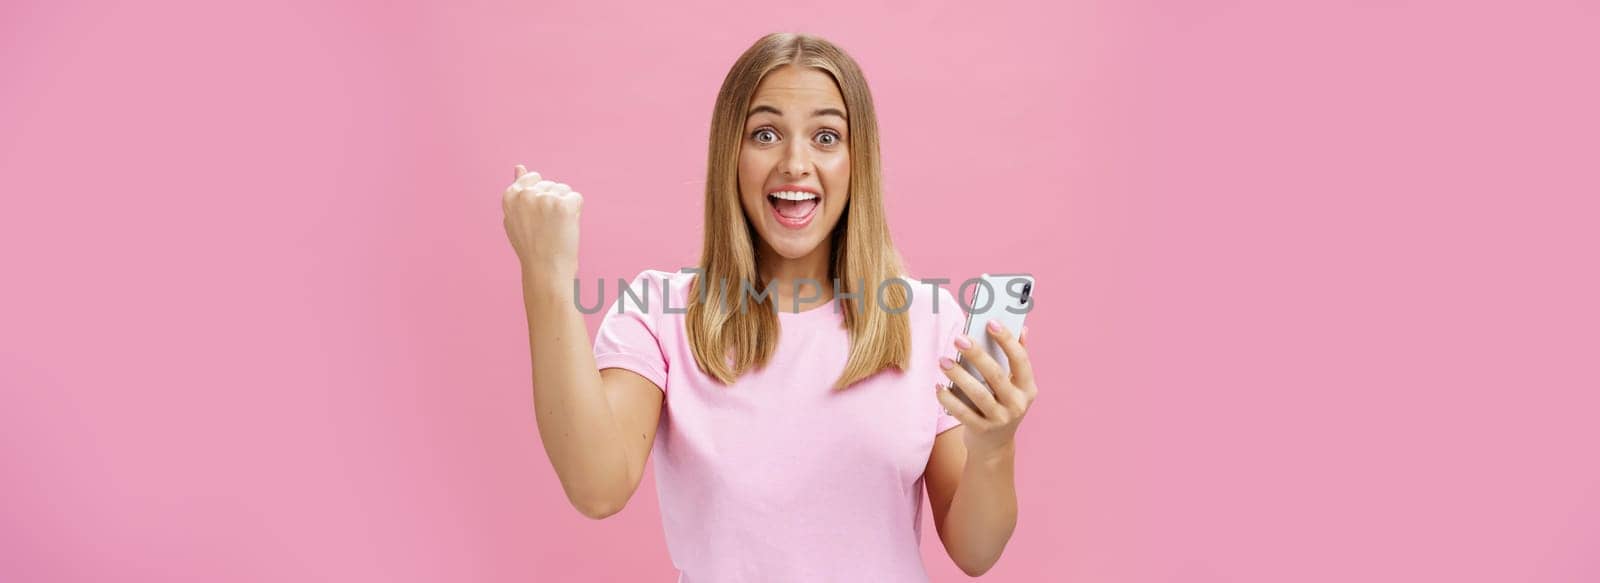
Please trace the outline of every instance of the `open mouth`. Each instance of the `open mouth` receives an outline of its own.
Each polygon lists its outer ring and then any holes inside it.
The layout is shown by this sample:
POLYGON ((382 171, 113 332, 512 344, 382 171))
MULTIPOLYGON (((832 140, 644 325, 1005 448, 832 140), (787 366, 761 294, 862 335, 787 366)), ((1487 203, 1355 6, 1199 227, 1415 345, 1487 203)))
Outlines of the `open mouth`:
POLYGON ((776 219, 783 225, 793 228, 800 228, 806 226, 811 221, 820 205, 820 196, 814 193, 801 191, 778 191, 768 194, 767 199, 776 219))

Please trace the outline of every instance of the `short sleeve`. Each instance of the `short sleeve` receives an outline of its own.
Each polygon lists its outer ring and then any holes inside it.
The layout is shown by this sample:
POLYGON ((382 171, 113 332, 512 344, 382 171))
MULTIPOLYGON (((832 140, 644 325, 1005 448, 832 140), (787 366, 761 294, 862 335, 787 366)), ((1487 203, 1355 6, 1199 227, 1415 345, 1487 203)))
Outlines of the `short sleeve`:
MULTIPOLYGON (((937 289, 940 296, 937 301, 935 319, 939 329, 938 352, 942 357, 956 358, 958 353, 954 347, 954 340, 963 330, 966 317, 952 293, 942 287, 937 289)), ((960 420, 945 411, 942 406, 936 407, 937 425, 936 434, 942 433, 961 424, 960 420)), ((942 371, 937 378, 948 382, 942 371)))
POLYGON ((946 431, 955 427, 961 425, 961 421, 952 415, 944 411, 941 406, 938 416, 936 434, 941 434, 946 431))
POLYGON ((593 351, 597 369, 618 368, 633 371, 654 383, 659 389, 666 390, 668 364, 658 334, 660 317, 666 304, 661 272, 646 270, 638 275, 624 288, 616 290, 615 298, 606 309, 594 340, 593 351))

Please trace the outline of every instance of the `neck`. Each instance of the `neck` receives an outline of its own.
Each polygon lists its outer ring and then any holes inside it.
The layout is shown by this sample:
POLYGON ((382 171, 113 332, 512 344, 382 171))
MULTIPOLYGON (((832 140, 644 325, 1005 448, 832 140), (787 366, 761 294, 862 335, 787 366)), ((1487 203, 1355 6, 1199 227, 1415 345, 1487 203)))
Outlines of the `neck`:
POLYGON ((820 306, 831 300, 833 293, 831 278, 831 237, 825 239, 811 252, 799 258, 787 258, 780 255, 763 241, 760 247, 758 262, 758 269, 763 285, 770 285, 772 297, 779 311, 795 311, 796 296, 800 299, 798 306, 799 312, 820 306))

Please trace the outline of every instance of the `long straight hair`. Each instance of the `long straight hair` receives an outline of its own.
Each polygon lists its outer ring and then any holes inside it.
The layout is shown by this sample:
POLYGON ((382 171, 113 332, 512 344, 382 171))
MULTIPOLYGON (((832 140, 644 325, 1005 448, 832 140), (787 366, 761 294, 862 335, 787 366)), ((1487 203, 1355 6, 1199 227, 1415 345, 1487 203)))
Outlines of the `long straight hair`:
POLYGON ((771 71, 786 64, 817 69, 830 74, 844 98, 849 131, 850 183, 846 210, 831 234, 829 278, 839 283, 834 289, 850 338, 850 353, 844 370, 833 386, 839 391, 890 366, 906 371, 910 360, 909 286, 879 284, 903 276, 903 266, 891 239, 883 206, 878 125, 869 88, 861 69, 849 55, 827 40, 806 34, 772 33, 759 39, 739 57, 726 76, 715 103, 710 133, 706 187, 704 242, 698 273, 691 287, 685 322, 692 351, 701 370, 728 386, 750 369, 760 369, 769 361, 779 339, 779 322, 771 294, 743 310, 736 306, 751 299, 741 294, 741 282, 765 288, 758 275, 755 240, 758 236, 742 210, 738 184, 738 166, 747 109, 761 80, 771 71), (839 298, 841 288, 857 296, 839 298), (725 301, 738 292, 740 301, 725 301))

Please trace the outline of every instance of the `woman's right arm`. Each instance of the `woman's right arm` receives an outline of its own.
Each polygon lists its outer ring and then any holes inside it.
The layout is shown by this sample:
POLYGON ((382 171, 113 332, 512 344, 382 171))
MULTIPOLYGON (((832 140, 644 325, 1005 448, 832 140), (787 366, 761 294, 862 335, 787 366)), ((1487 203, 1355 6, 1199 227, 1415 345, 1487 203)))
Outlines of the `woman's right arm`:
POLYGON ((522 281, 528 325, 534 402, 538 431, 547 454, 571 504, 586 516, 598 519, 620 512, 637 488, 655 435, 662 404, 662 392, 654 383, 633 372, 622 369, 597 370, 585 324, 572 296, 576 269, 578 217, 583 197, 562 184, 542 180, 518 165, 516 181, 504 192, 505 227, 522 264, 522 281))

